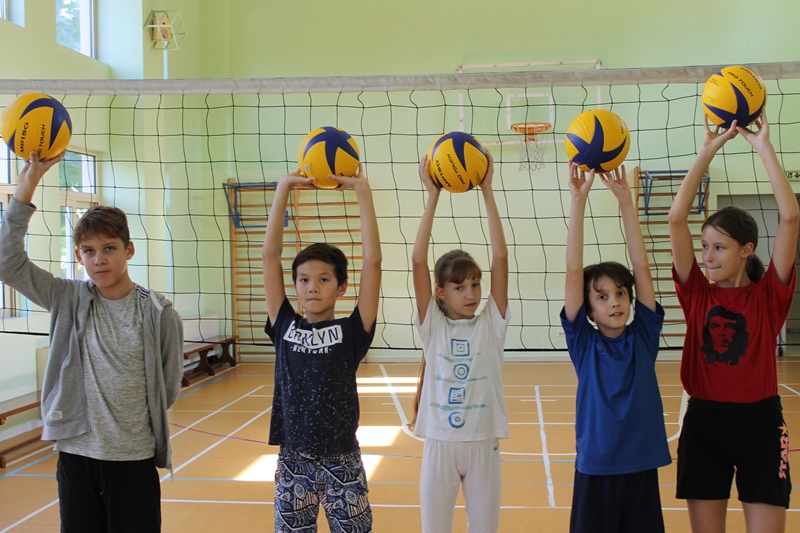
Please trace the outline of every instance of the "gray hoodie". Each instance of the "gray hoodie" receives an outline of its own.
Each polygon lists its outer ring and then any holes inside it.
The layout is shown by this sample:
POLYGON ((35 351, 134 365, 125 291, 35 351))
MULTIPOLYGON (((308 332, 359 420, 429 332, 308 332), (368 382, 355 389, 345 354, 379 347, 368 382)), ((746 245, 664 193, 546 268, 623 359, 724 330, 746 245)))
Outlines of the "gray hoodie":
MULTIPOLYGON (((53 441, 77 436, 90 431, 80 349, 84 326, 97 291, 94 282, 59 278, 33 264, 25 251, 24 241, 30 219, 37 208, 11 199, 0 227, 0 279, 24 295, 32 301, 50 312, 50 353, 43 384, 42 397, 42 410, 44 421, 43 439, 53 441)), ((177 398, 183 373, 183 329, 181 319, 169 300, 152 290, 143 319, 143 347, 148 411, 156 445, 155 454, 156 466, 171 469, 171 458, 167 410, 177 398)))

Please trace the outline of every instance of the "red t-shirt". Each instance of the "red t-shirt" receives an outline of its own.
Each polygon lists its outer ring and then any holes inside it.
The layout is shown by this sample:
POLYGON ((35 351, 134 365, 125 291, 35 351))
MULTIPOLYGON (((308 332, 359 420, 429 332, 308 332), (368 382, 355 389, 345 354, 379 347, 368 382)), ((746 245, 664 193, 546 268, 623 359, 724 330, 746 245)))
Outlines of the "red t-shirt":
POLYGON ((683 309, 687 326, 681 366, 681 378, 684 388, 691 397, 721 402, 754 403, 777 394, 776 346, 778 336, 789 312, 795 287, 796 269, 792 269, 791 280, 785 286, 780 283, 771 264, 760 282, 737 288, 721 288, 707 280, 696 261, 685 284, 679 284, 673 266, 673 273, 678 299, 683 309))

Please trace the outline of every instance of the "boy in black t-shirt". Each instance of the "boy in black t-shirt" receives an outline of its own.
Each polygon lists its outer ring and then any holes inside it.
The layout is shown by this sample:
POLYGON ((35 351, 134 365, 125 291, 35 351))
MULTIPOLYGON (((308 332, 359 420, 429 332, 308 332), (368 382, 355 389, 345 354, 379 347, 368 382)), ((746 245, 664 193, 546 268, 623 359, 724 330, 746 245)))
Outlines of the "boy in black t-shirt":
POLYGON ((291 266, 299 305, 305 310, 305 317, 298 315, 285 295, 282 262, 284 214, 290 190, 295 186, 312 183, 314 179, 301 177, 298 171, 282 177, 276 189, 268 221, 262 253, 266 302, 269 317, 265 329, 276 347, 275 385, 269 444, 280 446, 275 482, 275 532, 279 533, 299 530, 316 524, 319 505, 324 507, 331 531, 372 532, 372 515, 368 500, 368 488, 356 434, 359 416, 356 376, 358 365, 365 356, 373 339, 378 306, 381 272, 381 252, 377 223, 370 185, 360 166, 356 177, 328 176, 346 188, 355 190, 360 210, 363 261, 357 305, 350 317, 335 319, 335 303, 347 290, 347 259, 340 249, 324 243, 313 244, 300 252, 291 266))

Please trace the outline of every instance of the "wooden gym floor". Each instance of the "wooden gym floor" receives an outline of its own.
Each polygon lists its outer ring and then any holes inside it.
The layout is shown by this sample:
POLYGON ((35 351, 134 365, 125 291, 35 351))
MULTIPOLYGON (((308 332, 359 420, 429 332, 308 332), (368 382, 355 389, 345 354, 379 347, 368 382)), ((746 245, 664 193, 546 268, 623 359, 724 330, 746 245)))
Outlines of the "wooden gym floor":
MULTIPOLYGON (((270 364, 244 364, 188 386, 171 410, 174 480, 165 471, 162 487, 163 532, 182 533, 273 531, 273 481, 277 449, 267 444, 274 367, 270 364)), ((569 361, 505 364, 504 383, 511 438, 501 442, 503 491, 500 532, 565 532, 568 528, 573 476, 575 376, 569 361)), ((360 369, 361 428, 359 434, 369 478, 375 533, 411 533, 420 531, 418 485, 422 442, 402 429, 410 413, 418 365, 366 363, 360 369)), ((8 468, 0 471, 0 532, 59 532, 55 453, 47 445, 12 458, 8 468)), ((685 405, 677 360, 663 360, 657 363, 670 447, 675 458, 680 412, 685 405)), ((779 385, 786 420, 794 432, 800 427, 800 355, 788 355, 779 361, 779 385)), ((674 499, 675 463, 660 470, 662 502, 668 532, 689 532, 686 502, 674 499)), ((785 531, 800 531, 800 440, 794 440, 790 456, 795 492, 785 531)), ((734 487, 728 515, 728 533, 745 532, 743 515, 734 487)), ((467 531, 463 507, 456 508, 454 532, 467 531)), ((329 532, 321 511, 319 531, 329 532)))

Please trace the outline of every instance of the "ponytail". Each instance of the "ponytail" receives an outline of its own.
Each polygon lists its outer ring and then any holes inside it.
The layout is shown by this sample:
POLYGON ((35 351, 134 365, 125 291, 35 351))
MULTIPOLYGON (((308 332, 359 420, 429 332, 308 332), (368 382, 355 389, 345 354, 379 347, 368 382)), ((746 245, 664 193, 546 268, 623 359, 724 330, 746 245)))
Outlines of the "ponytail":
POLYGON ((765 268, 760 258, 754 253, 747 259, 746 266, 746 272, 751 282, 757 283, 762 278, 765 273, 765 268))
POLYGON ((413 411, 413 417, 408 426, 409 430, 413 432, 415 429, 419 408, 426 365, 424 354, 423 352, 422 360, 420 366, 417 387, 414 400, 413 411))

